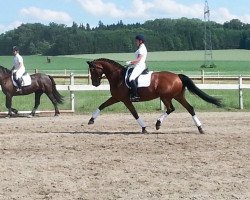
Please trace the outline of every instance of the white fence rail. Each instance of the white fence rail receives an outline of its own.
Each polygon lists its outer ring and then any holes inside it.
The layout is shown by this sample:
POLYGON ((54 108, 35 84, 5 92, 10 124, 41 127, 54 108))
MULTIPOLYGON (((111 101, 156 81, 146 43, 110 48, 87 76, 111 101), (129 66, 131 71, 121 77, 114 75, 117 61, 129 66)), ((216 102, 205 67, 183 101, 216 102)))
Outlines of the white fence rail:
MULTIPOLYGON (((107 91, 110 89, 109 85, 101 85, 97 87, 95 87, 91 85, 78 85, 74 84, 75 82, 75 78, 73 74, 71 74, 70 79, 70 84, 68 85, 56 85, 58 91, 69 91, 70 93, 70 101, 71 106, 70 110, 60 111, 63 112, 75 112, 75 97, 74 92, 79 91, 107 91)), ((243 94, 243 89, 250 89, 250 84, 243 84, 242 78, 241 75, 238 79, 238 84, 196 84, 200 89, 205 90, 238 90, 239 98, 239 109, 243 109, 244 107, 243 94)), ((162 102, 160 104, 162 111, 164 108, 164 106, 162 102)), ((53 112, 51 111, 37 111, 38 113, 41 112, 53 112)), ((24 112, 19 112, 21 113, 25 113, 28 111, 22 111, 24 112)))
MULTIPOLYGON (((203 90, 238 90, 239 92, 239 109, 243 109, 244 108, 243 95, 243 89, 250 89, 250 84, 243 84, 242 81, 242 77, 239 77, 238 82, 238 84, 196 84, 197 86, 198 87, 203 90)), ((75 110, 74 91, 96 91, 100 90, 102 91, 106 91, 110 89, 109 85, 101 85, 97 87, 95 87, 91 85, 75 85, 74 82, 74 76, 72 75, 70 80, 70 85, 57 85, 57 89, 60 91, 70 91, 71 109, 72 112, 76 111, 75 110)), ((161 102, 161 109, 164 109, 164 106, 161 102)))

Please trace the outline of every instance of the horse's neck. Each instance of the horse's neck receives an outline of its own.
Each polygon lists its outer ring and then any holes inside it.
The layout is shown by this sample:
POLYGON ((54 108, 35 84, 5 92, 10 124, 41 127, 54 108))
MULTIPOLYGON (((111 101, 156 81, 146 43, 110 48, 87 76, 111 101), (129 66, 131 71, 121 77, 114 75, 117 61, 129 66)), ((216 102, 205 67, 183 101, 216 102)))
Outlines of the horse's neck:
POLYGON ((122 69, 117 67, 113 67, 112 69, 110 68, 105 68, 104 73, 109 82, 109 83, 113 83, 117 82, 121 79, 122 73, 122 69))
POLYGON ((1 73, 0 76, 0 85, 4 84, 3 83, 6 79, 11 77, 11 75, 9 74, 1 73))
POLYGON ((6 75, 4 77, 1 73, 0 78, 0 85, 2 89, 2 92, 6 95, 8 93, 10 86, 11 85, 13 84, 11 80, 11 75, 6 75))

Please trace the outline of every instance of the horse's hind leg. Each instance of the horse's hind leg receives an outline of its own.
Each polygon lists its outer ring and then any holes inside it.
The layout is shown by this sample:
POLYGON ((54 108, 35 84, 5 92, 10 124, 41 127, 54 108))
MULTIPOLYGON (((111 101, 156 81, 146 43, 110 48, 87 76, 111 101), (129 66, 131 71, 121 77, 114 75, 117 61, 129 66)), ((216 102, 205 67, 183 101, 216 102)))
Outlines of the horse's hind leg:
POLYGON ((159 119, 158 117, 155 127, 156 125, 156 130, 159 130, 161 125, 164 120, 169 114, 175 110, 175 109, 171 101, 172 100, 169 100, 161 98, 162 101, 166 107, 167 108, 166 112, 163 112, 165 113, 161 115, 159 119))
POLYGON ((195 113, 194 109, 187 101, 184 96, 184 94, 180 95, 181 96, 174 98, 182 105, 184 106, 182 107, 185 107, 187 111, 191 114, 192 118, 200 133, 203 134, 204 132, 202 128, 202 125, 195 113))
POLYGON ((55 115, 53 116, 59 116, 60 113, 57 105, 57 101, 52 93, 46 93, 46 94, 51 101, 54 106, 55 111, 55 115))
POLYGON ((35 113, 37 109, 40 104, 40 100, 41 96, 43 93, 42 91, 36 91, 35 94, 35 104, 33 109, 29 116, 30 117, 36 116, 35 115, 35 113))

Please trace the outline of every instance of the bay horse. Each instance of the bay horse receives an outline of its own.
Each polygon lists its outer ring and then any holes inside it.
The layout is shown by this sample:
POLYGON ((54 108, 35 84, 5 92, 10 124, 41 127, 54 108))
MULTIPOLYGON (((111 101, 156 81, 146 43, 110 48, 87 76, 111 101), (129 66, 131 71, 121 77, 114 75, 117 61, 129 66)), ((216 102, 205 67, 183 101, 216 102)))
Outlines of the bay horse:
MULTIPOLYGON (((158 118, 155 125, 157 130, 159 129, 163 121, 169 114, 175 110, 175 109, 172 103, 172 99, 176 100, 191 114, 192 118, 200 133, 204 133, 201 123, 196 115, 193 107, 189 104, 185 98, 185 87, 192 93, 198 96, 205 101, 220 107, 222 107, 221 100, 214 97, 210 96, 198 88, 194 83, 188 76, 181 74, 177 74, 165 71, 159 72, 153 72, 151 78, 150 87, 138 88, 138 93, 140 97, 140 101, 147 101, 152 100, 159 97, 166 107, 166 112, 158 118)), ((146 125, 143 120, 139 118, 138 114, 129 97, 130 92, 128 88, 125 83, 125 78, 126 68, 120 64, 112 60, 103 58, 101 58, 91 61, 87 61, 91 75, 92 85, 97 87, 101 84, 101 80, 104 74, 109 81, 110 87, 111 97, 106 101, 99 106, 97 110, 93 113, 91 118, 87 124, 93 124, 95 119, 99 116, 101 110, 105 108, 118 102, 123 102, 137 121, 142 129, 142 133, 146 133, 146 125)))
POLYGON ((11 117, 13 113, 17 114, 19 110, 12 108, 12 96, 27 95, 33 93, 35 93, 35 104, 29 116, 31 117, 34 116, 37 109, 40 104, 40 98, 43 93, 45 93, 51 101, 54 106, 55 110, 55 116, 58 116, 60 113, 57 104, 62 104, 63 102, 63 96, 57 91, 56 86, 54 79, 50 76, 45 74, 38 73, 31 75, 31 85, 22 87, 22 93, 17 92, 11 78, 12 74, 11 70, 8 69, 0 65, 0 84, 3 92, 6 96, 6 108, 8 109, 8 113, 7 117, 11 117))

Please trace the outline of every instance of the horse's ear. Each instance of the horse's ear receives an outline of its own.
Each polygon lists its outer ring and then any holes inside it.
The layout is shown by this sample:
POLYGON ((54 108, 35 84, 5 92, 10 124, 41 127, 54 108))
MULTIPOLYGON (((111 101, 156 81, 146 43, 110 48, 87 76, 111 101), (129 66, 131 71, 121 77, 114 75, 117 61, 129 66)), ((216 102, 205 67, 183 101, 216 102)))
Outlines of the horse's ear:
POLYGON ((93 63, 90 61, 86 61, 89 66, 93 63))

